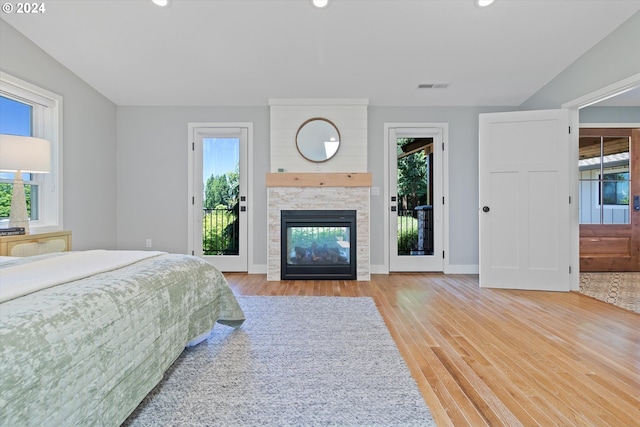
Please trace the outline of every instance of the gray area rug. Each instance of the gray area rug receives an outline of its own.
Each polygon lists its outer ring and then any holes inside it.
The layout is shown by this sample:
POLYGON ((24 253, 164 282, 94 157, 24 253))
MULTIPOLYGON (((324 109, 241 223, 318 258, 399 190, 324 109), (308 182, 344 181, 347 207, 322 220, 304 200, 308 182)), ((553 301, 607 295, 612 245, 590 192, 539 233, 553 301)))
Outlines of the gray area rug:
POLYGON ((586 272, 580 274, 580 281, 579 292, 583 294, 607 303, 638 313, 640 313, 640 272, 586 272))
POLYGON ((185 350, 160 383, 146 398, 123 425, 130 426, 435 426, 434 422, 420 392, 371 298, 319 297, 238 297, 247 319, 238 330, 216 324, 208 340, 195 347, 185 350))

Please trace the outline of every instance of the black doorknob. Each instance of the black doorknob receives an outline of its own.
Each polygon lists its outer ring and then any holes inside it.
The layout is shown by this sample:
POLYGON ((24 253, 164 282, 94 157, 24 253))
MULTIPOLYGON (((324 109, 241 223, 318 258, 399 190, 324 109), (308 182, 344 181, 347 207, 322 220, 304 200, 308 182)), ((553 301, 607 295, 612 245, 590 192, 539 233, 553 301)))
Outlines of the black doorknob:
POLYGON ((484 206, 482 209, 485 213, 490 211, 490 208, 488 206, 484 206))

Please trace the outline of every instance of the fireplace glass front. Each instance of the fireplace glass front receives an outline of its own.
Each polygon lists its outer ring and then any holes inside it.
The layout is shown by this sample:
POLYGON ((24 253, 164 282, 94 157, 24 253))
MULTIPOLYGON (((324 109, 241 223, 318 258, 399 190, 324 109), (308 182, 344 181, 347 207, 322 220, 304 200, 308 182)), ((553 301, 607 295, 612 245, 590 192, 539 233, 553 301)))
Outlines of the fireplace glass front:
POLYGON ((282 280, 291 279, 333 279, 356 280, 355 250, 356 240, 356 211, 328 210, 330 211, 300 210, 298 211, 281 211, 282 239, 282 263, 281 276, 282 280))

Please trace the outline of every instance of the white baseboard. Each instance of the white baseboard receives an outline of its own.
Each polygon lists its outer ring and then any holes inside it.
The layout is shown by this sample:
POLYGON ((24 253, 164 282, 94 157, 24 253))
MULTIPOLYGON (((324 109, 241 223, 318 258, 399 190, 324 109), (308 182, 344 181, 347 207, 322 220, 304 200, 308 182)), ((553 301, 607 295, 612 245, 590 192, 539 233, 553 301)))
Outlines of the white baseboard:
MULTIPOLYGON (((479 265, 444 265, 444 274, 479 274, 479 265)), ((371 274, 389 274, 388 268, 384 265, 371 265, 371 274)))
POLYGON ((389 272, 388 268, 384 265, 370 265, 370 273, 373 274, 389 274, 389 272))
POLYGON ((479 265, 454 265, 450 264, 445 266, 444 274, 479 274, 479 265))
POLYGON ((267 274, 267 266, 266 264, 262 265, 257 265, 253 264, 255 265, 250 265, 248 268, 248 274, 267 274))

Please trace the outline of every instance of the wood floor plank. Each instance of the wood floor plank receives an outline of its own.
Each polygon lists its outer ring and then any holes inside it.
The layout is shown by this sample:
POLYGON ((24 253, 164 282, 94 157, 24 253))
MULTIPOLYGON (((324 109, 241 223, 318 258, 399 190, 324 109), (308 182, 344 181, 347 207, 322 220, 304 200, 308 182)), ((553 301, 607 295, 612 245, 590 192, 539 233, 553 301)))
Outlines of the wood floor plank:
POLYGON ((294 281, 268 282, 265 275, 249 275, 242 273, 226 273, 227 280, 237 295, 372 297, 436 421, 439 426, 532 426, 624 426, 639 425, 640 415, 640 316, 574 292, 566 293, 479 289, 478 275, 408 274, 372 275, 371 281, 294 281))

